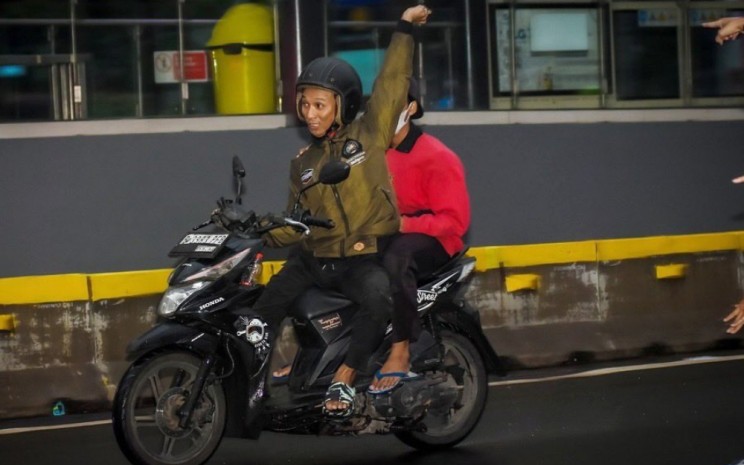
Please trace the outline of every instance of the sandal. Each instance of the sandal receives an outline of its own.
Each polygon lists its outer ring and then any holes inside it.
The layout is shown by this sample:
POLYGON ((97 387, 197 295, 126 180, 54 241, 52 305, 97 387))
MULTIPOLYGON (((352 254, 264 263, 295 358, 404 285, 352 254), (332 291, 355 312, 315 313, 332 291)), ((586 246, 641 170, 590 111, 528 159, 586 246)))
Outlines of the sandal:
POLYGON ((356 393, 355 388, 348 385, 342 382, 335 382, 328 387, 322 410, 325 415, 331 418, 347 418, 351 416, 354 410, 354 400, 356 393), (326 407, 327 403, 337 401, 347 404, 346 408, 329 410, 326 407))
POLYGON ((276 385, 280 385, 288 383, 289 376, 291 372, 291 365, 285 365, 271 373, 272 383, 276 385))
POLYGON ((375 378, 378 380, 385 378, 397 378, 394 384, 385 388, 376 389, 372 386, 369 387, 368 392, 373 395, 377 395, 387 393, 392 391, 403 384, 406 381, 418 378, 420 376, 412 371, 404 372, 391 372, 383 373, 378 370, 375 374, 375 378))

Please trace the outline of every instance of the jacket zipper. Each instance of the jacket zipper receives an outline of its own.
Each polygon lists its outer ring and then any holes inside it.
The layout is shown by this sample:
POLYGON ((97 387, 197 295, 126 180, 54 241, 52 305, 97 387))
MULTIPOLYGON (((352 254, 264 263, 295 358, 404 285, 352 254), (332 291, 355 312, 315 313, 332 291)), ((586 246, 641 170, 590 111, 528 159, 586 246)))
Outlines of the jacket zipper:
MULTIPOLYGON (((343 221, 346 234, 345 233, 346 238, 350 236, 350 227, 348 217, 346 213, 341 199, 336 186, 330 186, 333 193, 343 221)), ((336 149, 336 144, 329 141, 331 148, 332 159, 336 160, 340 159, 336 149)), ((340 255, 341 257, 345 257, 346 253, 345 245, 345 241, 343 238, 340 245, 341 246, 340 255)))

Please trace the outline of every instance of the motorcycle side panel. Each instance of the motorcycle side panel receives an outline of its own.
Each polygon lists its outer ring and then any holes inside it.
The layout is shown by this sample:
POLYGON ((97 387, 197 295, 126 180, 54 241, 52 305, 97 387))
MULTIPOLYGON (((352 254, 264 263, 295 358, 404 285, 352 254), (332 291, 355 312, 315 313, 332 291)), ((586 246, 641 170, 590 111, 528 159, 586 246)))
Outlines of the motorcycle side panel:
POLYGON ((301 347, 324 347, 341 338, 347 337, 351 329, 351 322, 356 310, 354 303, 338 292, 326 291, 316 288, 312 288, 299 298, 292 311, 294 325, 301 347))

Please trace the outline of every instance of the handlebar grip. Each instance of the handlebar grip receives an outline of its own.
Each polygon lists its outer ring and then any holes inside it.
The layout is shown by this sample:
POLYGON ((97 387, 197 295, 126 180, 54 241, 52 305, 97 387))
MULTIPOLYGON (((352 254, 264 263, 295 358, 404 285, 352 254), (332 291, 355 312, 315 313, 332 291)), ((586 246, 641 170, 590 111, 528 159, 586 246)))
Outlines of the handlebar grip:
POLYGON ((333 220, 316 218, 309 216, 307 216, 301 221, 308 226, 314 226, 326 229, 332 229, 335 227, 335 223, 333 220))

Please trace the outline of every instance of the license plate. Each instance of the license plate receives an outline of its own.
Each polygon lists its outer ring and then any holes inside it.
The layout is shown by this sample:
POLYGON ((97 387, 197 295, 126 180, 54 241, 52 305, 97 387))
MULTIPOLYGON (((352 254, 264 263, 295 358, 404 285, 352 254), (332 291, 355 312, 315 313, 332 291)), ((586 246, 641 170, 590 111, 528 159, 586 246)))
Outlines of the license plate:
POLYGON ((218 234, 202 233, 198 234, 190 233, 183 237, 179 243, 167 254, 172 257, 207 258, 214 258, 220 251, 230 234, 218 234))

